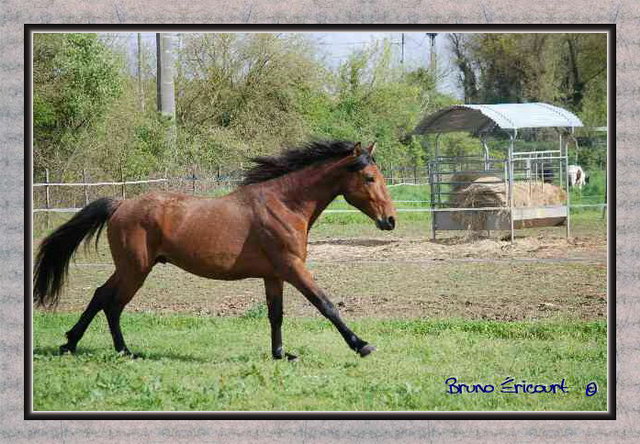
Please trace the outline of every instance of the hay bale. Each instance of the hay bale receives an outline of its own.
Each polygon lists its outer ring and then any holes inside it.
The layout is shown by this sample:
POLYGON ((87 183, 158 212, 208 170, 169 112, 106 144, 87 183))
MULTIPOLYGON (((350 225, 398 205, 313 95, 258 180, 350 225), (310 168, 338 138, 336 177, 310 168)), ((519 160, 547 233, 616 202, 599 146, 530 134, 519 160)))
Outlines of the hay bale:
POLYGON ((559 186, 539 181, 528 181, 526 182, 518 182, 514 184, 513 192, 514 200, 514 207, 529 207, 550 206, 564 204, 566 200, 566 192, 559 186))
POLYGON ((452 188, 452 192, 457 192, 464 188, 465 188, 474 182, 480 180, 485 182, 490 181, 496 181, 505 180, 502 178, 497 176, 489 175, 485 173, 472 173, 456 172, 451 176, 452 188))
MULTIPOLYGON (((504 210, 473 212, 455 212, 452 217, 472 231, 479 231, 485 229, 487 217, 491 215, 507 214, 509 205, 508 186, 500 179, 494 176, 482 175, 472 180, 468 185, 461 184, 453 187, 452 194, 449 202, 451 207, 460 208, 504 207, 504 210)), ((530 207, 549 206, 563 204, 567 198, 564 190, 558 186, 537 181, 515 182, 513 188, 513 195, 514 207, 530 207)), ((452 182, 465 182, 465 179, 474 176, 461 174, 453 177, 459 177, 461 180, 453 179, 452 182)))

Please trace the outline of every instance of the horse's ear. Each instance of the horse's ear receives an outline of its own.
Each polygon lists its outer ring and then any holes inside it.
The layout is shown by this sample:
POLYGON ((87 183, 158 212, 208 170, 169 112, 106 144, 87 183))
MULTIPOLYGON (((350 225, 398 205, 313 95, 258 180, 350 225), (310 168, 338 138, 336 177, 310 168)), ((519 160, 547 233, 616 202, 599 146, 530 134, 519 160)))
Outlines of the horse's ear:
POLYGON ((356 142, 354 145, 353 156, 356 157, 357 157, 364 153, 363 148, 362 150, 361 142, 356 142))
POLYGON ((376 147, 376 142, 372 142, 367 148, 368 154, 372 157, 375 151, 376 147))

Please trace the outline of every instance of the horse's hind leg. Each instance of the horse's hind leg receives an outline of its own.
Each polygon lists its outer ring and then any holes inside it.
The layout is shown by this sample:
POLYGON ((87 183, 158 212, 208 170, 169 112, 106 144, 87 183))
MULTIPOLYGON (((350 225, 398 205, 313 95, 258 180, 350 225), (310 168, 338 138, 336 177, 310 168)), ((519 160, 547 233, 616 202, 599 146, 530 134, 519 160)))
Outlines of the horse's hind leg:
POLYGON ((141 287, 154 264, 149 258, 154 258, 147 241, 147 234, 145 230, 139 228, 120 231, 114 229, 108 233, 110 245, 116 268, 115 277, 115 290, 112 296, 105 304, 103 308, 108 322, 115 349, 119 354, 132 355, 125 343, 121 329, 120 320, 123 309, 130 301, 141 287))
POLYGON ((104 308, 116 352, 126 355, 132 355, 125 343, 120 324, 121 314, 125 307, 142 285, 148 273, 128 273, 118 279, 118 284, 112 298, 105 304, 104 308))
POLYGON ((86 330, 98 312, 103 309, 106 303, 113 298, 115 275, 112 275, 107 282, 96 290, 92 299, 78 321, 71 330, 66 333, 67 343, 60 347, 60 353, 63 354, 68 352, 73 353, 76 351, 77 344, 83 336, 86 330))
POLYGON ((297 360, 297 356, 283 352, 281 327, 283 318, 283 280, 276 278, 272 279, 264 279, 268 309, 268 313, 271 329, 272 353, 273 359, 281 359, 284 357, 291 361, 297 360))
POLYGON ((91 301, 73 328, 66 333, 68 342, 60 347, 61 354, 68 352, 75 353, 77 345, 97 313, 102 310, 105 312, 116 351, 127 355, 131 354, 125 344, 120 325, 120 319, 123 309, 142 285, 148 273, 129 271, 125 273, 114 273, 105 284, 97 289, 91 301))

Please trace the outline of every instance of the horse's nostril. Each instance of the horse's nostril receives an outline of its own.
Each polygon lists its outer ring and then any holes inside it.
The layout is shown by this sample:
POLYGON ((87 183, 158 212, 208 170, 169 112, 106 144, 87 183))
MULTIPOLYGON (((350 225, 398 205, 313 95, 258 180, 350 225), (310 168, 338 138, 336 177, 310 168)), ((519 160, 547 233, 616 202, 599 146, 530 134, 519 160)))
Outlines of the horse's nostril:
POLYGON ((391 228, 393 229, 395 226, 395 218, 393 216, 389 216, 388 218, 388 222, 391 228))

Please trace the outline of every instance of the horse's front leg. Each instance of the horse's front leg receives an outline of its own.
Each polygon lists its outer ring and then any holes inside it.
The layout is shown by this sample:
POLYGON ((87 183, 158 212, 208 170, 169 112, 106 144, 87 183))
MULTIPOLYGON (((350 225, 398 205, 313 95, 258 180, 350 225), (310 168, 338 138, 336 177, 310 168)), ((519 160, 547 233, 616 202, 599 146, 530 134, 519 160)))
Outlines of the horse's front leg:
POLYGON ((282 279, 276 278, 271 279, 264 279, 269 319, 271 328, 272 356, 275 359, 281 359, 284 357, 291 361, 297 360, 297 356, 287 353, 283 353, 281 326, 283 318, 283 283, 282 279))
POLYGON ((354 332, 350 330, 342 320, 338 311, 325 294, 323 290, 316 284, 311 274, 307 269, 303 262, 298 257, 288 262, 284 275, 284 279, 298 289, 323 315, 333 323, 343 337, 351 349, 357 352, 360 356, 365 357, 375 350, 375 347, 359 338, 354 332))

